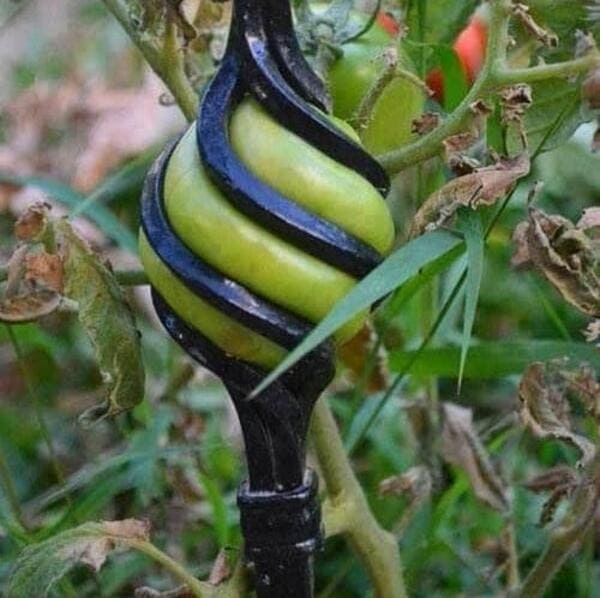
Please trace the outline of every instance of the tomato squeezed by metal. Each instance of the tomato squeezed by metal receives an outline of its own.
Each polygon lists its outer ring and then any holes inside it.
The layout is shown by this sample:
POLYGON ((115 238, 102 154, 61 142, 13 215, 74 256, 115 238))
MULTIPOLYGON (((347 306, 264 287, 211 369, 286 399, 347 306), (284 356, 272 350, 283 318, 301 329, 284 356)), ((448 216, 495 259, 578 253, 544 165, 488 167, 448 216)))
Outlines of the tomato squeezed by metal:
MULTIPOLYGON (((232 113, 246 95, 251 95, 275 120, 325 154, 366 178, 385 196, 390 182, 380 165, 354 141, 337 129, 325 115, 330 104, 325 86, 306 61, 299 48, 293 28, 291 8, 287 0, 235 0, 227 49, 219 70, 205 90, 199 106, 196 129, 198 155, 211 180, 238 211, 312 256, 354 277, 362 278, 381 262, 382 256, 371 246, 292 201, 258 179, 237 157, 229 141, 229 125, 232 113)), ((258 597, 308 598, 313 595, 313 556, 322 543, 316 475, 305 466, 307 428, 314 404, 334 375, 333 346, 326 342, 253 400, 246 399, 266 373, 257 366, 232 357, 182 320, 154 288, 153 299, 158 316, 171 336, 196 360, 222 378, 236 406, 244 436, 248 468, 248 481, 241 486, 238 498, 247 561, 254 566, 258 597)), ((163 196, 166 171, 175 143, 165 150, 146 178, 142 206, 142 230, 155 253, 187 288, 223 313, 288 350, 296 346, 310 330, 311 323, 261 297, 216 270, 192 253, 173 231, 166 213, 163 196)))

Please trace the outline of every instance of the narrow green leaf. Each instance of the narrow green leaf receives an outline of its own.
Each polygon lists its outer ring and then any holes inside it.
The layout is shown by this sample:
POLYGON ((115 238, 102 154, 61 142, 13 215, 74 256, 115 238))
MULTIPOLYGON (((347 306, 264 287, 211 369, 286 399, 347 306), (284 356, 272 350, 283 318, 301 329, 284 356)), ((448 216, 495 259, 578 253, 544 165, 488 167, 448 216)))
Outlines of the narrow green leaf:
MULTIPOLYGON (((49 195, 56 201, 71 209, 75 209, 85 201, 85 197, 67 185, 55 180, 37 176, 19 176, 4 172, 0 172, 0 183, 6 183, 18 186, 30 186, 41 190, 49 195)), ((128 229, 104 206, 96 205, 94 210, 87 217, 95 224, 109 237, 122 247, 133 253, 137 253, 137 237, 128 229)))
POLYGON ((338 329, 358 313, 372 305, 377 301, 415 276, 426 266, 454 249, 462 242, 460 238, 446 231, 434 231, 415 239, 395 252, 344 297, 302 342, 299 346, 290 353, 278 367, 273 370, 251 394, 253 398, 308 353, 331 336, 338 329))
POLYGON ((465 209, 460 212, 459 227, 464 234, 467 252, 468 264, 464 313, 463 320, 463 329, 461 354, 458 379, 458 393, 460 393, 465 364, 471 341, 472 332, 476 314, 483 272, 484 250, 484 236, 480 214, 470 209, 465 209))
POLYGON ((401 286, 385 304, 382 308, 381 316, 384 321, 394 318, 400 312, 410 299, 414 296, 437 276, 448 269, 464 252, 465 248, 464 244, 459 244, 452 250, 433 261, 418 272, 419 273, 401 286))
MULTIPOLYGON (((509 342, 487 342, 472 346, 469 350, 469 360, 465 363, 464 379, 491 379, 505 376, 522 374, 523 370, 533 361, 546 361, 567 356, 573 360, 588 362, 592 367, 600 369, 600 352, 591 345, 584 343, 549 340, 524 340, 509 342)), ((434 376, 456 378, 459 371, 461 351, 459 347, 449 346, 445 347, 425 349, 421 354, 421 358, 412 365, 411 372, 417 376, 434 376)), ((400 351, 390 354, 390 368, 394 371, 404 371, 406 365, 412 362, 415 352, 404 352, 400 351)))

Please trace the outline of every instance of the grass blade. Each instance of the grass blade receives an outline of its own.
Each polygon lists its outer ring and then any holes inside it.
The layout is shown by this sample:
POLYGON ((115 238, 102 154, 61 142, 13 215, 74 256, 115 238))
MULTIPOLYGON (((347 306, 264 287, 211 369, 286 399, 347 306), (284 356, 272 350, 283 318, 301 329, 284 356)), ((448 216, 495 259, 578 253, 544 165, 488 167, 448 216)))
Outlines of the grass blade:
POLYGON ((297 348, 293 350, 279 366, 273 370, 251 394, 250 398, 257 395, 304 356, 328 338, 356 314, 370 306, 419 273, 421 269, 449 252, 462 243, 460 238, 446 231, 434 231, 415 239, 395 252, 345 296, 300 344, 297 348))
POLYGON ((460 213, 459 228, 464 233, 468 262, 466 285, 466 292, 463 323, 462 345, 458 379, 458 395, 460 393, 465 364, 471 341, 472 332, 476 314, 483 272, 484 252, 484 237, 480 214, 470 209, 466 209, 460 213))

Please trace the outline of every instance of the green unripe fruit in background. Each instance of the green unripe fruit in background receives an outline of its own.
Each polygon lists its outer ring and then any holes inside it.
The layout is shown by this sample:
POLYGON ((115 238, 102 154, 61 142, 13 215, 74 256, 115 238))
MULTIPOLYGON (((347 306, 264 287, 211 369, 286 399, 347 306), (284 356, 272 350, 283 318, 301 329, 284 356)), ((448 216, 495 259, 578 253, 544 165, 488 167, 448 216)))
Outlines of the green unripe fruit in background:
MULTIPOLYGON (((220 272, 281 307, 316 324, 357 283, 352 277, 304 252, 248 218, 236 209, 209 179, 201 164, 196 145, 195 125, 192 125, 173 152, 166 171, 164 192, 166 212, 173 230, 193 253, 220 272)), ((359 238, 384 254, 390 250, 394 235, 394 227, 384 199, 372 185, 358 174, 333 160, 277 123, 254 100, 246 99, 234 112, 230 126, 230 142, 243 163, 259 178, 288 198, 359 238)), ((143 263, 153 285, 176 313, 227 353, 268 368, 277 364, 284 355, 283 349, 224 315, 189 291, 158 258, 142 234, 139 247, 143 263)), ((351 338, 362 325, 367 315, 363 312, 339 330, 336 338, 340 343, 351 338)), ((347 125, 337 124, 347 132, 347 125)))
MULTIPOLYGON (((356 114, 364 97, 376 82, 378 76, 384 68, 384 51, 393 43, 397 52, 398 69, 413 72, 414 68, 400 41, 394 42, 393 36, 376 22, 368 31, 355 40, 341 45, 343 55, 331 64, 327 77, 333 101, 333 110, 335 115, 345 120, 351 120, 356 114)), ((422 114, 426 98, 423 89, 408 79, 398 76, 389 82, 373 106, 368 125, 362 133, 362 140, 366 149, 375 155, 390 151, 408 143, 415 138, 412 128, 412 122, 422 114)), ((352 17, 358 22, 366 17, 357 13, 352 17)))

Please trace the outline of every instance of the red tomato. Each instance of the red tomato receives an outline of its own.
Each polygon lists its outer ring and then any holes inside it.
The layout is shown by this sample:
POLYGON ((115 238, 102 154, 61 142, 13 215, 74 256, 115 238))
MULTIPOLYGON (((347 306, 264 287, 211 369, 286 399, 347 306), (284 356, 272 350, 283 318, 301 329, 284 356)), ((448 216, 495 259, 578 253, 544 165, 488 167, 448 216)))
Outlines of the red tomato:
MULTIPOLYGON (((453 46, 462 67, 467 83, 472 85, 482 67, 484 61, 487 42, 488 20, 488 9, 484 3, 471 18, 468 24, 458 36, 453 46)), ((442 71, 438 68, 429 73, 426 80, 429 87, 434 93, 434 98, 439 102, 443 102, 444 84, 442 71)))
POLYGON ((395 37, 400 33, 400 27, 397 21, 390 15, 382 11, 380 11, 377 16, 377 24, 384 29, 385 29, 390 36, 395 37))

